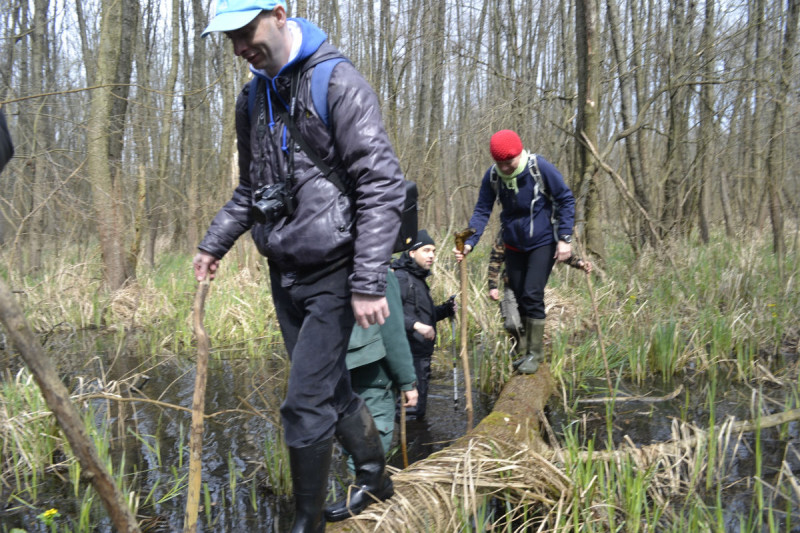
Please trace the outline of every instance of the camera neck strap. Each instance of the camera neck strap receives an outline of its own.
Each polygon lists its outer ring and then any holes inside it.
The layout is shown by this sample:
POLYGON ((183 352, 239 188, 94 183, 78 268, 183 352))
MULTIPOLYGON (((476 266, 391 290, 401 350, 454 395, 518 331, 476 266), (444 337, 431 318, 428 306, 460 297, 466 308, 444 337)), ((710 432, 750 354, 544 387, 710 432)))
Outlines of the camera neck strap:
MULTIPOLYGON (((281 105, 276 106, 279 116, 289 131, 292 141, 297 144, 300 148, 322 173, 324 177, 330 181, 345 195, 349 195, 350 192, 343 182, 340 176, 323 159, 310 145, 302 135, 294 119, 293 112, 291 113, 281 105)), ((293 79, 293 93, 297 90, 295 87, 297 80, 293 79)), ((292 112, 295 105, 295 96, 293 95, 292 102, 292 112)))

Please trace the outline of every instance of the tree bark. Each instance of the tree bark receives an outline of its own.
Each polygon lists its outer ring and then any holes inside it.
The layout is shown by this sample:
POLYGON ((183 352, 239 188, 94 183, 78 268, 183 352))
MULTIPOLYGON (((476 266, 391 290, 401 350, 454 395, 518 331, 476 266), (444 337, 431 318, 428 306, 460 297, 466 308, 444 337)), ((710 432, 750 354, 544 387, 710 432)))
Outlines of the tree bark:
POLYGON ((111 86, 117 80, 117 71, 121 50, 126 44, 121 42, 122 34, 122 3, 115 0, 104 0, 102 4, 101 29, 96 80, 100 86, 92 91, 89 116, 87 124, 88 137, 87 142, 87 167, 92 189, 92 199, 102 254, 106 287, 112 290, 120 289, 133 275, 124 244, 124 229, 118 217, 119 211, 109 152, 109 126, 112 122, 113 107, 111 86))
POLYGON ((597 146, 600 101, 599 80, 600 74, 598 24, 598 6, 596 0, 579 0, 576 4, 576 37, 578 65, 578 103, 576 123, 576 181, 576 222, 583 218, 585 225, 583 238, 586 249, 593 254, 600 257, 605 255, 604 235, 601 222, 601 207, 597 182, 597 165, 584 141, 584 136, 592 145, 597 146))
POLYGON ((789 81, 792 77, 793 59, 796 47, 800 4, 797 0, 787 0, 787 16, 782 50, 777 75, 777 86, 771 123, 770 140, 766 165, 766 176, 770 216, 772 228, 772 244, 773 250, 778 260, 779 278, 784 280, 784 260, 786 253, 784 234, 784 221, 781 194, 785 169, 782 164, 784 140, 786 132, 785 115, 785 107, 791 90, 789 81))
POLYGON ((710 151, 714 141, 716 126, 714 115, 714 89, 712 83, 715 77, 713 60, 715 56, 714 45, 714 0, 705 0, 705 16, 703 30, 701 38, 701 51, 703 62, 703 83, 700 89, 700 129, 696 157, 699 162, 698 184, 698 220, 701 239, 703 243, 708 244, 710 240, 709 201, 708 194, 710 178, 714 174, 710 151))

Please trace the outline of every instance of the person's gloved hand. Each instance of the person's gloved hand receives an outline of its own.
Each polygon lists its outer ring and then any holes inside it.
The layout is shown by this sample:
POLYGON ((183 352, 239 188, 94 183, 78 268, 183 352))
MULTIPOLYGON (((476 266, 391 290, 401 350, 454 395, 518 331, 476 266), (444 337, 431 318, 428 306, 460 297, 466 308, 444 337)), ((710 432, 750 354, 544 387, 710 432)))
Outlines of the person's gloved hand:
POLYGON ((447 311, 447 315, 450 316, 454 316, 456 312, 457 308, 457 307, 455 299, 455 295, 453 295, 445 302, 445 306, 447 311))

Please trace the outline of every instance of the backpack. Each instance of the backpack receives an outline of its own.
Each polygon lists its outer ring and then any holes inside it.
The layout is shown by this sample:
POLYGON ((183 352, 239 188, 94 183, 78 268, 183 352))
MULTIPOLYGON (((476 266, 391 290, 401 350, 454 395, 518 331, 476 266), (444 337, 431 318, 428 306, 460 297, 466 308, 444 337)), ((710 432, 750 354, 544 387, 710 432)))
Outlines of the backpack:
MULTIPOLYGON (((311 97, 315 111, 326 127, 330 129, 328 106, 328 86, 333 69, 338 63, 349 60, 343 56, 336 56, 316 63, 311 74, 311 97)), ((401 252, 409 248, 412 243, 416 240, 418 228, 418 192, 415 182, 408 180, 404 180, 405 190, 405 200, 401 214, 401 222, 399 231, 393 247, 393 253, 401 252)), ((291 132, 295 141, 318 168, 324 173, 325 177, 334 183, 343 194, 350 195, 352 191, 343 185, 342 181, 312 148, 305 141, 296 126, 287 113, 280 113, 291 132)), ((250 82, 248 97, 248 113, 252 118, 255 107, 259 84, 259 77, 254 77, 250 82)))
MULTIPOLYGON (((555 239, 558 241, 558 225, 557 227, 558 216, 557 216, 559 205, 546 186, 541 174, 538 164, 538 158, 536 154, 530 154, 528 158, 528 170, 534 181, 534 204, 541 193, 552 205, 552 209, 550 221, 553 229, 555 239)), ((490 178, 490 184, 496 196, 496 200, 498 204, 500 203, 499 188, 499 177, 496 166, 494 164, 491 169, 490 178)))

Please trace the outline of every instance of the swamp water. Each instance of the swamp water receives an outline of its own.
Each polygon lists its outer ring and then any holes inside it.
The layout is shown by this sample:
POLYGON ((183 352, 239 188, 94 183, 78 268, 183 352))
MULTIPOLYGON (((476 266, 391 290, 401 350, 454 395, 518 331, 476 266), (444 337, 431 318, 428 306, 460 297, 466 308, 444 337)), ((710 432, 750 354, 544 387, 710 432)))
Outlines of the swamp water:
MULTIPOLYGON (((128 355, 126 350, 104 349, 101 336, 88 335, 66 347, 50 350, 71 391, 95 396, 79 405, 94 410, 96 425, 107 425, 115 472, 124 461, 124 483, 139 499, 138 516, 143 531, 178 531, 182 530, 188 458, 190 412, 169 406, 191 407, 194 384, 194 359, 171 355, 162 357, 128 355), (96 396, 105 393, 153 400, 159 403, 109 401, 96 396)), ((203 487, 198 531, 286 531, 291 526, 293 510, 289 498, 273 488, 279 483, 278 468, 270 468, 280 436, 276 425, 284 362, 238 359, 234 350, 216 350, 209 367, 205 412, 216 415, 206 420, 203 447, 203 487)), ((728 415, 750 420, 758 409, 780 410, 787 402, 777 386, 765 382, 759 391, 734 383, 718 383, 712 395, 709 383, 675 382, 668 384, 620 385, 626 394, 639 398, 616 402, 611 420, 611 439, 616 447, 628 440, 638 447, 671 439, 673 422, 679 420, 708 428, 711 396, 717 425, 728 415), (756 394, 767 400, 755 402, 756 394)), ((798 513, 797 491, 786 490, 786 473, 800 474, 800 426, 793 421, 780 428, 763 429, 757 442, 751 432, 726 451, 723 501, 726 531, 738 531, 741 518, 752 511, 756 490, 752 481, 758 469, 773 491, 767 496, 788 513, 798 513)), ((93 491, 73 491, 65 468, 55 468, 38 480, 37 502, 8 496, 15 490, 13 474, 1 483, 0 533, 19 527, 29 532, 50 532, 37 515, 50 508, 59 510, 58 531, 78 530, 83 500, 93 491)), ((434 375, 426 420, 407 422, 408 461, 413 462, 445 447, 467 431, 463 382, 459 367, 458 403, 454 405, 452 372, 434 375)), ((582 444, 593 438, 596 451, 607 446, 609 427, 605 403, 577 403, 566 410, 563 398, 553 397, 547 415, 556 438, 562 442, 568 431, 582 444)), ((114 530, 94 497, 88 531, 106 532, 114 530)), ((473 390, 474 425, 491 411, 492 401, 473 390)), ((337 453, 332 469, 331 491, 341 496, 340 481, 346 478, 343 460, 337 453)), ((0 379, 11 380, 22 362, 7 351, 0 353, 1 366, 8 369, 0 379)), ((606 381, 584 384, 585 397, 602 396, 606 381)), ((396 447, 389 462, 393 467, 402 468, 402 455, 396 447)), ((800 525, 800 515, 791 522, 800 525)), ((710 505, 715 495, 708 493, 710 505)))
MULTIPOLYGON (((124 461, 126 490, 136 492, 139 502, 138 517, 142 531, 182 531, 189 460, 189 435, 191 412, 173 407, 191 408, 195 375, 195 359, 176 356, 142 357, 100 347, 104 341, 87 333, 76 345, 49 351, 74 398, 77 394, 89 399, 78 404, 79 410, 94 409, 96 426, 106 426, 115 474, 124 461), (115 401, 98 397, 105 394, 152 401, 115 401)), ((227 349, 221 361, 212 353, 208 372, 205 412, 207 416, 203 441, 201 506, 197 531, 288 531, 293 521, 293 506, 274 484, 280 484, 277 450, 281 437, 277 423, 285 365, 282 361, 237 359, 237 354, 227 349)), ((38 502, 29 502, 13 496, 15 480, 12 473, 0 485, 0 532, 5 533, 19 527, 30 533, 51 531, 38 516, 50 508, 60 512, 56 523, 77 532, 84 495, 93 495, 84 481, 78 494, 73 491, 66 468, 58 468, 37 481, 38 502)), ((431 383, 426 420, 407 422, 407 452, 410 463, 425 457, 463 435, 467 431, 463 379, 460 371, 459 402, 454 405, 452 375, 448 383, 431 383)), ((347 480, 346 465, 336 449, 331 474, 330 491, 341 497, 341 483, 347 480)), ((19 357, 0 350, 1 380, 14 380, 22 362, 19 357)), ((114 531, 97 497, 93 500, 90 531, 107 532, 114 531)), ((476 423, 492 409, 489 401, 473 391, 473 410, 476 423)), ((388 463, 402 469, 403 461, 398 444, 388 463)), ((399 442, 399 425, 395 426, 395 442, 399 442)))

